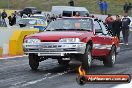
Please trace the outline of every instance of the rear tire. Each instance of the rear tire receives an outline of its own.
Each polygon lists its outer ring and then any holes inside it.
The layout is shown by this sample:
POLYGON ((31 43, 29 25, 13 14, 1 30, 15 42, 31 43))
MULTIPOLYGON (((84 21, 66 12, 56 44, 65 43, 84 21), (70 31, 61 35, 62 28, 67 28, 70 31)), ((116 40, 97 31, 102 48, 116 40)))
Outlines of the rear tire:
POLYGON ((70 60, 66 60, 58 59, 59 66, 60 65, 64 65, 65 66, 69 64, 70 60))
POLYGON ((39 60, 38 56, 37 56, 33 54, 29 54, 29 64, 32 70, 37 70, 39 65, 39 61, 38 58, 39 60))
POLYGON ((104 66, 109 67, 113 67, 116 61, 116 49, 114 45, 111 49, 110 53, 108 53, 110 54, 105 57, 107 58, 104 58, 103 62, 104 66))
POLYGON ((82 55, 83 59, 82 57, 82 67, 86 70, 90 68, 92 63, 92 59, 91 50, 91 46, 89 45, 87 45, 86 48, 84 55, 82 55))

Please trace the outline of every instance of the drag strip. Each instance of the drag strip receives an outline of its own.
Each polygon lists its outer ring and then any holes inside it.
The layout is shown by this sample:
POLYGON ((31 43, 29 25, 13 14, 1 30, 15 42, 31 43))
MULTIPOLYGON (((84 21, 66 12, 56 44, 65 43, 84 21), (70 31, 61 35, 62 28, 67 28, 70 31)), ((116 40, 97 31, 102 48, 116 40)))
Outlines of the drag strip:
MULTIPOLYGON (((57 60, 49 59, 42 62, 40 64, 38 71, 32 71, 29 66, 28 63, 28 57, 26 56, 22 57, 8 58, 4 59, 0 59, 0 88, 98 88, 119 88, 116 86, 121 86, 118 84, 87 84, 83 86, 78 85, 76 81, 76 78, 78 74, 78 68, 81 64, 80 62, 76 61, 71 61, 69 66, 65 67, 58 64, 57 60)), ((103 62, 96 60, 94 60, 91 68, 88 74, 130 74, 132 77, 132 64, 131 66, 132 60, 132 45, 130 42, 129 46, 127 46, 121 45, 121 52, 118 54, 116 63, 114 67, 112 68, 108 68, 103 66, 103 62)), ((132 40, 129 41, 132 42, 132 40)))
MULTIPOLYGON (((78 67, 80 66, 80 62, 78 62, 72 61, 69 66, 65 67, 61 66, 59 66, 56 60, 49 59, 41 63, 38 71, 31 71, 31 70, 28 64, 28 59, 27 57, 23 57, 23 58, 10 59, 2 60, 3 66, 0 66, 0 88, 37 88, 35 87, 42 88, 81 88, 94 88, 98 86, 98 88, 111 88, 119 84, 87 84, 83 86, 81 86, 76 83, 76 79, 78 72, 78 67), (8 63, 9 62, 11 63, 8 63), (16 63, 17 62, 19 63, 16 63)), ((94 60, 93 64, 89 72, 89 74, 127 74, 125 73, 132 75, 132 68, 131 64, 132 58, 131 52, 132 54, 132 50, 128 50, 130 51, 125 51, 120 53, 117 58, 117 62, 113 68, 110 68, 104 67, 101 61, 94 60)))

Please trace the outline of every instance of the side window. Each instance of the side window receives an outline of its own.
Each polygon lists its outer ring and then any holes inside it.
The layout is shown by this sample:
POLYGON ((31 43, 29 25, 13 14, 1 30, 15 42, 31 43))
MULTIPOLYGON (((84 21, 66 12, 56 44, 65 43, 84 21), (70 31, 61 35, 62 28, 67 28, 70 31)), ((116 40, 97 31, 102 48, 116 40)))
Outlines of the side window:
POLYGON ((72 15, 72 11, 63 11, 63 16, 66 17, 71 17, 72 15))
POLYGON ((22 11, 26 11, 25 12, 29 10, 26 8, 22 11))
POLYGON ((102 29, 98 21, 94 21, 94 28, 96 33, 103 33, 102 29))

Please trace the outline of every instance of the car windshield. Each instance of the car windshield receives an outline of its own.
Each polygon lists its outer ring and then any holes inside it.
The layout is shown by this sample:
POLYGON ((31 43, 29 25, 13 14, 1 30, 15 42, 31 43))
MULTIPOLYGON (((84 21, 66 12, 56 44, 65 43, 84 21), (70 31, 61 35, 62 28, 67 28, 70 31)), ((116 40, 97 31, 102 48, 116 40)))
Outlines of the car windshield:
POLYGON ((18 23, 18 24, 22 24, 31 25, 36 25, 37 23, 38 22, 34 19, 21 19, 18 23))
POLYGON ((52 21, 48 26, 46 30, 50 31, 51 29, 51 31, 56 30, 80 30, 91 31, 92 29, 92 19, 88 18, 65 18, 63 19, 57 19, 56 21, 52 21))

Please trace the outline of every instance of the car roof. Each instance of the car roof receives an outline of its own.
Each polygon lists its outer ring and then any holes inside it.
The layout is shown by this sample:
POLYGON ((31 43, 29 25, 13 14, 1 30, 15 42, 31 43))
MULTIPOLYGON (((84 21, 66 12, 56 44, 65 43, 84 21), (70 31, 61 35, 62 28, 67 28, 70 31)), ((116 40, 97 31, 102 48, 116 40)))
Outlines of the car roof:
POLYGON ((52 6, 52 10, 53 8, 56 9, 54 8, 61 9, 68 11, 89 11, 84 7, 79 7, 67 6, 52 6))
POLYGON ((61 18, 57 18, 60 19, 94 19, 91 17, 63 17, 61 18))

